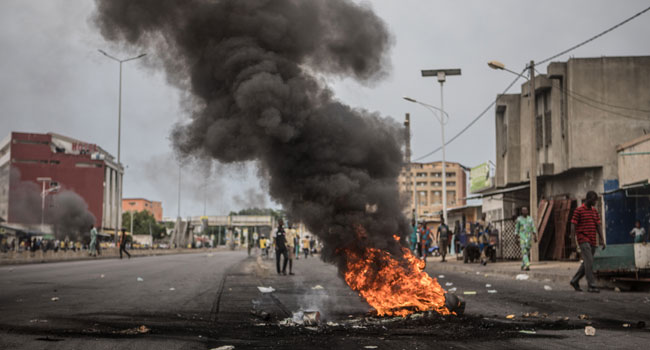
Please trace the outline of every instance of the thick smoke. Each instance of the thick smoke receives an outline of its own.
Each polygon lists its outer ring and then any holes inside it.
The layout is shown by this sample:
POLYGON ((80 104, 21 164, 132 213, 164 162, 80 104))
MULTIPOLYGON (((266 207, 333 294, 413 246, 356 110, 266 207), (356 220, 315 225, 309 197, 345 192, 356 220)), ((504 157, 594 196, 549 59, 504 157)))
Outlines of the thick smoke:
POLYGON ((186 156, 209 157, 225 163, 256 160, 268 184, 271 197, 283 206, 292 217, 301 221, 325 242, 324 258, 343 268, 345 261, 344 249, 358 250, 370 246, 401 254, 392 235, 406 233, 408 225, 403 215, 396 179, 402 164, 400 125, 375 114, 351 108, 339 102, 314 74, 351 77, 363 83, 371 83, 386 74, 391 38, 385 25, 367 5, 359 5, 347 0, 308 1, 290 0, 99 0, 95 22, 105 38, 135 48, 144 49, 162 63, 170 83, 192 94, 191 122, 175 128, 171 136, 178 152, 186 156), (365 228, 367 234, 360 234, 359 226, 365 228), (367 212, 367 206, 378 209, 367 212))
MULTIPOLYGON (((88 206, 84 199, 74 192, 65 189, 57 193, 50 194, 46 197, 44 217, 45 224, 52 224, 56 238, 61 239, 68 238, 76 240, 85 238, 85 234, 90 231, 90 225, 94 224, 96 219, 92 213, 88 210, 88 206)), ((29 226, 35 229, 41 224, 42 205, 41 194, 42 189, 35 183, 30 181, 22 181, 19 169, 12 168, 10 173, 12 186, 10 192, 12 220, 29 226)))

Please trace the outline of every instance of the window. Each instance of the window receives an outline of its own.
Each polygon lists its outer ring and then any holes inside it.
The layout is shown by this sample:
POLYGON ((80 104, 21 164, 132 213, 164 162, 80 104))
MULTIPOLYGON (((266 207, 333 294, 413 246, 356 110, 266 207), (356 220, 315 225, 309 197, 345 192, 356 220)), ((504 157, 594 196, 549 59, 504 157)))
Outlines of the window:
POLYGON ((546 147, 550 146, 552 142, 552 122, 551 111, 549 110, 545 112, 545 127, 544 125, 545 132, 544 143, 546 147))
POLYGON ((447 184, 447 186, 456 186, 456 182, 450 181, 448 181, 447 184))
POLYGON ((499 147, 498 151, 500 151, 502 157, 506 155, 508 146, 508 126, 505 112, 507 107, 505 106, 497 106, 497 112, 496 116, 498 125, 502 126, 497 130, 497 142, 499 147))
POLYGON ((416 185, 419 186, 426 186, 427 184, 427 182, 416 182, 416 185))
POLYGON ((453 172, 446 173, 446 176, 449 177, 455 177, 456 175, 456 173, 454 172, 453 172))
POLYGON ((427 173, 418 172, 417 174, 416 172, 416 177, 426 177, 427 175, 427 173))
POLYGON ((441 192, 439 191, 433 191, 432 194, 432 204, 440 204, 442 203, 441 196, 441 192))
POLYGON ((437 172, 432 174, 434 175, 433 176, 438 178, 441 177, 441 173, 437 172))
POLYGON ((431 182, 431 185, 437 187, 441 187, 442 185, 442 183, 440 182, 431 182))

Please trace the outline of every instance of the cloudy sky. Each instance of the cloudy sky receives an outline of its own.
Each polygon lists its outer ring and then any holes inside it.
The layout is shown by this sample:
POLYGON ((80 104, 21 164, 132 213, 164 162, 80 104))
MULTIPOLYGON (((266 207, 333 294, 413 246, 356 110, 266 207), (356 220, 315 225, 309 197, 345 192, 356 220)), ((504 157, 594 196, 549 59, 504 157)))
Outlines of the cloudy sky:
MULTIPOLYGON (((429 112, 401 99, 404 94, 435 105, 440 104, 440 87, 434 78, 420 78, 420 69, 462 68, 462 76, 449 77, 445 87, 445 108, 452 118, 446 128, 448 137, 453 136, 480 113, 513 79, 507 72, 490 70, 485 62, 498 59, 514 70, 521 70, 528 61, 544 59, 598 33, 649 6, 648 1, 557 0, 549 1, 471 1, 375 0, 370 4, 387 24, 395 40, 391 54, 392 68, 388 77, 374 86, 361 86, 350 79, 327 79, 338 98, 348 104, 379 112, 387 117, 402 121, 405 113, 411 113, 413 121, 413 152, 415 159, 440 146, 440 128, 429 112)), ((95 2, 88 0, 1 0, 0 5, 0 121, 0 139, 11 131, 59 133, 97 144, 116 155, 117 136, 118 64, 99 54, 97 49, 102 48, 119 57, 128 55, 103 41, 90 20, 95 2)), ((180 105, 182 92, 168 86, 160 72, 153 71, 140 61, 125 63, 123 81, 122 161, 126 167, 124 197, 142 197, 163 201, 164 216, 176 216, 178 165, 173 158, 168 136, 173 124, 187 120, 180 105)), ((181 211, 182 216, 202 214, 206 202, 208 214, 226 214, 231 210, 252 206, 274 206, 256 177, 254 164, 229 166, 190 164, 184 166, 182 180, 183 193, 181 211)), ((574 57, 649 55, 650 12, 572 53, 574 57)), ((470 167, 495 158, 494 114, 493 109, 448 148, 447 158, 470 167)), ((435 154, 421 161, 439 160, 440 154, 435 154)), ((568 55, 557 59, 568 60, 568 55)))

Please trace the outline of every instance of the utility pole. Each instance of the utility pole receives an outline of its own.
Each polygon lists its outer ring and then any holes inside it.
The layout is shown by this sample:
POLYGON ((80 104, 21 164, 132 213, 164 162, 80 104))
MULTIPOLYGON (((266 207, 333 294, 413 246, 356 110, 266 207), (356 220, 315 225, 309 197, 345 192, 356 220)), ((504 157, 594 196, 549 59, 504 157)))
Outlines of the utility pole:
POLYGON ((118 236, 119 224, 121 213, 121 207, 122 179, 120 178, 121 162, 121 127, 122 95, 122 67, 123 63, 139 59, 147 55, 143 53, 137 56, 125 59, 120 59, 113 56, 100 49, 98 51, 106 57, 119 63, 119 86, 118 109, 117 157, 115 185, 116 192, 115 197, 116 198, 115 205, 115 209, 116 213, 115 218, 115 242, 118 242, 118 236))
POLYGON ((442 138, 442 183, 443 199, 442 197, 443 204, 442 215, 445 222, 448 226, 447 217, 447 194, 446 185, 447 181, 446 176, 446 154, 444 125, 446 124, 444 120, 446 113, 444 112, 443 95, 443 86, 448 75, 461 75, 461 69, 439 69, 435 70, 422 70, 421 73, 423 77, 430 77, 435 76, 440 84, 440 94, 441 98, 439 111, 440 111, 441 136, 442 138))
MULTIPOLYGON (((529 176, 530 180, 530 214, 534 221, 535 225, 537 225, 538 219, 537 192, 537 150, 536 113, 537 115, 536 106, 535 79, 535 63, 531 59, 529 66, 530 84, 529 88, 530 120, 531 124, 530 131, 531 148, 529 176)), ((533 242, 531 253, 532 261, 539 261, 539 242, 533 242)))
POLYGON ((410 114, 406 112, 405 116, 405 120, 404 124, 405 128, 405 161, 406 165, 407 179, 406 188, 408 188, 408 181, 413 181, 413 221, 416 228, 417 226, 418 215, 417 206, 416 189, 413 175, 411 171, 411 148, 410 141, 411 143, 410 128, 410 114))

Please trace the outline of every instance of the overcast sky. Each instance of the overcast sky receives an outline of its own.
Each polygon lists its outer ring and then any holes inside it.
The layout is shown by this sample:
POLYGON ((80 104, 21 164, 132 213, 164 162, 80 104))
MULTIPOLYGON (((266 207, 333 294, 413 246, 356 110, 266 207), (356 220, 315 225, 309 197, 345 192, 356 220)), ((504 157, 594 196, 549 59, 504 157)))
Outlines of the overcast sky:
MULTIPOLYGON (((560 1, 469 1, 373 0, 371 5, 387 24, 395 39, 391 54, 392 70, 388 77, 374 86, 361 86, 349 79, 327 79, 338 98, 352 106, 364 108, 401 121, 407 112, 411 112, 413 129, 413 154, 416 158, 440 146, 440 128, 429 112, 401 99, 404 94, 435 105, 440 105, 440 90, 436 78, 420 78, 420 69, 462 68, 462 76, 449 77, 445 87, 445 108, 452 118, 446 128, 448 137, 453 136, 485 108, 514 78, 507 72, 490 70, 485 62, 498 59, 514 70, 521 70, 530 59, 539 61, 565 49, 611 26, 649 6, 649 1, 560 1)), ((35 132, 55 132, 97 144, 113 154, 117 153, 118 64, 99 54, 96 49, 102 48, 119 57, 127 55, 103 41, 89 20, 95 4, 89 0, 1 0, 0 9, 0 139, 12 131, 35 132)), ((162 75, 135 61, 124 65, 123 88, 122 161, 127 168, 124 180, 124 197, 141 197, 163 201, 164 216, 176 216, 178 167, 173 160, 168 136, 173 124, 187 118, 180 107, 180 92, 168 86, 162 75)), ((205 166, 185 166, 183 174, 182 215, 201 215, 207 198, 207 214, 218 215, 249 206, 274 206, 255 176, 254 165, 216 166, 208 173, 205 166)), ((650 12, 572 53, 576 57, 650 55, 650 12)), ((447 158, 470 167, 495 158, 494 111, 490 110, 475 126, 447 148, 447 158)), ((441 154, 436 154, 422 161, 438 160, 441 154)), ((569 55, 557 59, 565 62, 569 55)), ((545 73, 545 66, 537 68, 545 73)))

